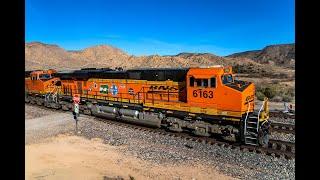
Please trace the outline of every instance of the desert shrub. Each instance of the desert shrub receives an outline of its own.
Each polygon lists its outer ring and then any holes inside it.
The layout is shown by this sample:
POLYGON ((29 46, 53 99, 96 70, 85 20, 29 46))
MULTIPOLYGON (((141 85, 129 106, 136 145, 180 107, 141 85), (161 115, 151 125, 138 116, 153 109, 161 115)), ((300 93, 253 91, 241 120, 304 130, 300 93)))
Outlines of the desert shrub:
POLYGON ((295 95, 295 90, 292 88, 288 88, 285 94, 289 96, 294 97, 295 95))
POLYGON ((283 97, 282 97, 278 95, 277 95, 271 99, 271 101, 276 102, 282 102, 283 101, 283 97))
POLYGON ((258 100, 263 101, 265 96, 261 91, 256 91, 256 96, 258 100))
POLYGON ((246 70, 244 66, 243 65, 239 65, 237 64, 233 66, 233 72, 236 73, 246 73, 246 70))
POLYGON ((285 73, 281 73, 277 76, 280 78, 284 78, 282 79, 288 78, 288 75, 285 73))
POLYGON ((267 98, 272 99, 277 93, 276 88, 272 86, 269 86, 265 88, 263 94, 264 92, 264 94, 267 98))
POLYGON ((277 81, 273 81, 272 84, 256 84, 256 95, 258 100, 263 100, 265 96, 266 97, 271 101, 276 102, 280 102, 284 101, 287 102, 291 102, 295 96, 295 92, 293 87, 289 87, 285 85, 281 84, 276 80, 277 81))
POLYGON ((284 95, 282 98, 283 101, 286 102, 290 102, 294 99, 293 98, 292 96, 284 95))
POLYGON ((262 83, 258 83, 254 85, 256 85, 256 91, 264 92, 264 87, 265 89, 264 85, 260 84, 262 83))
POLYGON ((271 80, 272 84, 279 84, 279 80, 272 80, 272 82, 271 80))
POLYGON ((262 101, 264 96, 268 98, 270 101, 277 102, 282 102, 282 101, 286 102, 290 102, 294 99, 295 95, 295 91, 293 87, 288 87, 288 85, 284 84, 276 83, 276 81, 275 81, 271 84, 257 84, 256 89, 257 98, 262 101))

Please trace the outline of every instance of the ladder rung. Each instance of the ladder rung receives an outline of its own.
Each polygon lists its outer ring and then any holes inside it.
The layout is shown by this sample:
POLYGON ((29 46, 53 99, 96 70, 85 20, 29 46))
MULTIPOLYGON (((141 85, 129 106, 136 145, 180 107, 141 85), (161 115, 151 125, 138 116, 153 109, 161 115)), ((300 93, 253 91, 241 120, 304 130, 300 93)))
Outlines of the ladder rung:
POLYGON ((257 138, 258 134, 253 132, 248 132, 247 131, 246 136, 256 136, 257 138))
POLYGON ((246 123, 257 124, 257 122, 251 122, 249 121, 246 123))
POLYGON ((255 145, 256 147, 257 143, 250 143, 246 142, 246 144, 253 145, 255 145))
POLYGON ((247 123, 257 123, 257 120, 253 121, 247 121, 247 123))
POLYGON ((257 129, 257 127, 252 127, 248 126, 250 127, 247 126, 247 129, 257 129))
POLYGON ((257 138, 248 136, 244 137, 247 139, 252 139, 257 140, 257 138))
POLYGON ((248 117, 251 119, 255 118, 255 119, 259 118, 256 116, 252 116, 248 117))

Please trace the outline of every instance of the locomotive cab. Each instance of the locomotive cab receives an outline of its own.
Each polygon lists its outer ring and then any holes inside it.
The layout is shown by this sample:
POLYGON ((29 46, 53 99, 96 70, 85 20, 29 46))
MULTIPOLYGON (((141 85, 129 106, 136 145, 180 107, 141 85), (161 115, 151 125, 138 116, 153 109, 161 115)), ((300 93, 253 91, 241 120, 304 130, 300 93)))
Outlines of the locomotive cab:
POLYGON ((52 78, 51 74, 44 73, 38 72, 34 72, 36 73, 31 73, 31 76, 30 77, 32 81, 40 80, 43 81, 47 80, 52 78))
POLYGON ((33 81, 39 80, 44 81, 49 80, 53 78, 52 75, 52 74, 56 72, 57 71, 53 70, 50 69, 46 71, 34 71, 30 73, 30 79, 33 81))
POLYGON ((211 118, 218 120, 222 117, 222 119, 232 121, 240 125, 239 131, 240 130, 239 138, 247 144, 257 145, 256 144, 264 145, 268 144, 268 131, 269 127, 268 118, 269 118, 268 111, 268 104, 266 99, 265 101, 257 114, 255 114, 254 109, 255 87, 253 83, 239 80, 235 80, 231 67, 213 66, 214 67, 196 68, 191 68, 187 75, 187 103, 193 107, 199 108, 200 113, 212 114, 211 118))
MULTIPOLYGON (((187 98, 188 102, 191 106, 195 106, 205 108, 210 108, 219 110, 220 114, 234 116, 240 116, 247 111, 248 111, 247 104, 244 102, 247 97, 247 101, 253 102, 254 98, 254 86, 252 83, 241 81, 235 80, 232 71, 232 67, 214 66, 207 68, 191 68, 187 75, 187 83, 188 91, 187 98), (240 99, 244 100, 242 101, 237 101, 240 99)), ((250 111, 253 111, 254 107, 253 103, 251 103, 250 111)))
POLYGON ((54 89, 61 83, 59 79, 52 76, 52 74, 56 72, 57 71, 53 70, 49 69, 50 70, 42 71, 34 71, 30 73, 30 77, 26 77, 25 84, 25 89, 28 91, 32 91, 36 93, 40 93, 45 92, 43 93, 50 92, 54 89))

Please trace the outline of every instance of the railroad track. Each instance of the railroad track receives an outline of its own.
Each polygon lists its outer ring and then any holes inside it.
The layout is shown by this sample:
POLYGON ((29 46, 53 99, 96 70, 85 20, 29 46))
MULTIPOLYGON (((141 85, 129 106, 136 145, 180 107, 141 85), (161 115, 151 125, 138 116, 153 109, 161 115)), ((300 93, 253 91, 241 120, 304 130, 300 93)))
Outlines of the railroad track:
MULTIPOLYGON (((269 143, 267 147, 263 147, 247 145, 240 144, 238 143, 225 141, 210 137, 200 137, 192 135, 188 133, 183 132, 179 133, 167 131, 166 129, 162 128, 152 128, 131 124, 126 123, 112 120, 105 119, 97 117, 94 117, 95 120, 98 120, 111 125, 112 124, 117 125, 121 127, 129 128, 146 132, 154 133, 166 136, 169 136, 205 144, 214 145, 231 149, 237 149, 244 152, 250 152, 267 155, 280 158, 283 157, 287 159, 291 159, 295 158, 295 144, 291 142, 276 140, 270 139, 269 143)), ((35 106, 40 107, 44 109, 47 109, 55 111, 66 112, 65 110, 59 109, 58 110, 49 108, 42 106, 36 105, 32 105, 35 106)), ((192 148, 191 146, 187 148, 192 148)))
POLYGON ((295 125, 293 124, 282 123, 276 122, 271 122, 270 127, 271 125, 271 131, 283 133, 290 134, 295 134, 295 125))
POLYGON ((287 119, 295 119, 295 114, 285 113, 284 113, 281 111, 270 111, 269 113, 270 117, 284 118, 287 119))
MULTIPOLYGON (((280 158, 283 157, 287 159, 291 159, 295 158, 295 143, 285 141, 270 139, 267 147, 260 147, 248 145, 242 145, 238 143, 230 142, 225 141, 216 139, 211 137, 200 137, 192 135, 188 133, 183 132, 179 133, 167 131, 164 129, 157 129, 145 127, 140 126, 132 124, 128 124, 116 121, 108 120, 96 117, 94 118, 97 120, 102 121, 106 123, 111 125, 111 124, 120 126, 126 128, 132 128, 136 130, 153 133, 159 134, 161 135, 174 137, 205 144, 214 145, 231 149, 237 149, 246 152, 246 151, 256 153, 263 154, 280 158)), ((191 148, 193 147, 188 147, 191 148)))

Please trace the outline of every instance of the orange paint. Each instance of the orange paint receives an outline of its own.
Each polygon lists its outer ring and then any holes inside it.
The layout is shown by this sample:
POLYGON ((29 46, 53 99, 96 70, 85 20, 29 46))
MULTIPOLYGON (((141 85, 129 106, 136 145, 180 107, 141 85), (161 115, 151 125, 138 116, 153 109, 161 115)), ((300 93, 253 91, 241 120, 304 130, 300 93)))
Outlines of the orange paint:
POLYGON ((55 87, 55 82, 60 80, 61 79, 52 77, 52 74, 56 72, 55 70, 48 70, 46 71, 35 71, 31 73, 30 72, 30 77, 26 78, 25 79, 25 87, 26 91, 36 93, 44 93, 51 92, 55 87))
MULTIPOLYGON (((157 81, 114 79, 103 79, 73 80, 61 80, 61 94, 71 96, 76 93, 81 95, 81 98, 86 97, 103 99, 117 101, 131 102, 135 100, 140 103, 165 104, 172 104, 172 106, 185 107, 197 107, 207 109, 216 109, 220 111, 239 112, 243 115, 248 109, 248 104, 250 103, 250 112, 254 111, 254 101, 255 87, 253 83, 249 83, 242 89, 243 84, 235 83, 231 67, 222 67, 195 68, 190 68, 186 76, 186 81, 181 83, 170 81, 157 81)), ((30 92, 49 92, 52 84, 52 80, 60 80, 57 78, 46 80, 38 77, 45 74, 51 75, 55 70, 49 70, 47 71, 36 71, 31 73, 31 77, 26 79, 26 89, 30 92)))

